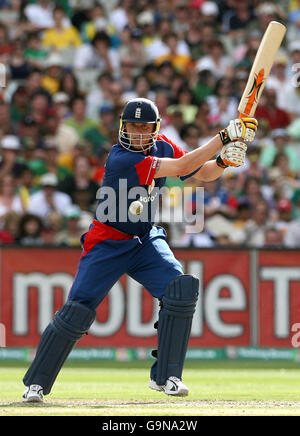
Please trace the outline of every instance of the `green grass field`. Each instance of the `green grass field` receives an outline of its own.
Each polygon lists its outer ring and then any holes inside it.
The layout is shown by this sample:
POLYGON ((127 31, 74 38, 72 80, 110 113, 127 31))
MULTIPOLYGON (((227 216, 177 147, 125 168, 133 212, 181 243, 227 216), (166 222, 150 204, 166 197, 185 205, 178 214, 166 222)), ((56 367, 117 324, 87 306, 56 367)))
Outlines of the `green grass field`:
POLYGON ((32 415, 36 416, 63 415, 131 416, 157 416, 248 415, 300 415, 300 364, 288 362, 215 361, 211 362, 194 362, 186 362, 183 380, 190 389, 190 396, 183 398, 172 398, 160 392, 152 391, 148 388, 150 362, 119 363, 115 362, 67 363, 59 375, 50 395, 45 397, 45 403, 41 405, 25 405, 20 401, 24 388, 21 380, 28 365, 1 363, 0 368, 0 415, 32 415))

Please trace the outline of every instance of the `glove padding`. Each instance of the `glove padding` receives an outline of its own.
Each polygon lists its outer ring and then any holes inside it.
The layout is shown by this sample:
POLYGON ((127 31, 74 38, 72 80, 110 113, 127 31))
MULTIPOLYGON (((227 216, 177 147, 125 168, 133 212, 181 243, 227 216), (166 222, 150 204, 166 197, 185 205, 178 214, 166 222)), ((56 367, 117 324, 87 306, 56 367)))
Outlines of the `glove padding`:
POLYGON ((237 140, 242 139, 248 142, 253 141, 257 130, 258 125, 258 121, 254 118, 242 117, 244 118, 231 120, 227 128, 221 131, 220 135, 223 145, 225 145, 233 141, 237 140))
POLYGON ((243 142, 239 141, 235 141, 234 143, 231 143, 223 147, 220 154, 220 157, 223 163, 227 166, 239 167, 244 165, 245 163, 245 159, 246 155, 247 147, 243 142))

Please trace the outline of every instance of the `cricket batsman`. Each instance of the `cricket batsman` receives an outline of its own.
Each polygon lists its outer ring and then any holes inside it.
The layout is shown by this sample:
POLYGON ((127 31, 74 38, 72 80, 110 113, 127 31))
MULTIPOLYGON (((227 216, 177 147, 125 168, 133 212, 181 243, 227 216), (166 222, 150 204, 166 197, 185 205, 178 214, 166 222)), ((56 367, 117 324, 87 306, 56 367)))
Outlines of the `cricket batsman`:
POLYGON ((42 335, 34 360, 23 378, 26 389, 23 395, 24 402, 42 402, 44 395, 49 394, 56 378, 69 354, 79 339, 87 333, 96 316, 95 310, 119 278, 126 273, 145 287, 153 297, 160 300, 160 309, 157 329, 158 341, 156 359, 151 368, 149 388, 175 396, 186 396, 190 392, 181 379, 198 294, 199 278, 184 273, 181 265, 175 257, 167 243, 165 230, 154 224, 155 211, 153 207, 154 190, 163 187, 167 176, 180 176, 183 180, 192 176, 204 181, 211 181, 219 178, 228 166, 238 167, 244 165, 247 147, 243 141, 249 142, 254 139, 258 124, 255 118, 246 118, 231 120, 228 126, 203 146, 190 152, 184 151, 159 132, 160 118, 156 105, 148 99, 136 98, 126 104, 120 119, 119 140, 112 148, 106 162, 104 182, 97 195, 99 201, 94 220, 88 232, 82 236, 82 251, 76 275, 66 303, 57 313, 42 335), (137 198, 129 194, 133 189, 143 193, 148 200, 139 220, 132 218, 131 205, 137 198), (122 220, 121 205, 125 204, 126 218, 122 220))

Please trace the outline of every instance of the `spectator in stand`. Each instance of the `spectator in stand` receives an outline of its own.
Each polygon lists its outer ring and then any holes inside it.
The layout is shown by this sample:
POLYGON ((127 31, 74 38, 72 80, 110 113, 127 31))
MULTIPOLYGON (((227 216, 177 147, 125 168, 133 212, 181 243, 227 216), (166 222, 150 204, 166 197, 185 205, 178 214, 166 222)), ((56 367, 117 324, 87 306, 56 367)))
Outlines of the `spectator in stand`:
POLYGON ((200 139, 199 144, 203 143, 204 138, 208 137, 210 134, 209 130, 211 125, 209 124, 208 119, 209 114, 210 110, 209 103, 208 105, 207 101, 202 101, 198 106, 198 110, 195 119, 195 123, 201 131, 202 132, 202 136, 200 139))
POLYGON ((138 26, 142 30, 143 36, 142 40, 147 60, 152 63, 154 59, 162 54, 162 47, 164 47, 162 42, 162 38, 167 32, 171 31, 171 22, 167 19, 163 19, 157 22, 158 24, 158 30, 156 24, 154 14, 152 11, 145 11, 138 14, 136 21, 136 25, 130 30, 132 30, 138 26), (167 30, 163 32, 163 26, 167 30))
POLYGON ((263 246, 266 247, 283 248, 283 240, 284 242, 283 233, 275 226, 268 226, 265 230, 264 235, 264 239, 263 246))
POLYGON ((41 186, 41 190, 31 195, 27 212, 37 215, 44 220, 48 219, 53 214, 58 214, 62 217, 66 209, 66 208, 70 206, 72 202, 70 197, 66 194, 57 190, 58 184, 57 176, 52 173, 47 173, 41 177, 40 186, 41 186))
POLYGON ((251 204, 251 207, 255 208, 257 203, 261 203, 264 200, 261 188, 262 181, 259 178, 251 176, 253 177, 248 177, 245 181, 243 192, 243 196, 251 204))
POLYGON ((122 44, 119 48, 120 59, 122 59, 128 55, 133 57, 136 61, 138 67, 141 68, 145 66, 147 62, 147 59, 144 46, 142 40, 143 36, 143 32, 138 28, 131 29, 128 27, 123 30, 122 35, 122 44))
MULTIPOLYGON (((133 87, 132 91, 124 92, 123 97, 125 101, 136 98, 147 98, 151 100, 155 100, 155 94, 154 92, 150 90, 150 86, 149 82, 145 76, 143 75, 136 75, 133 81, 133 87)), ((124 86, 123 87, 125 90, 124 86)))
POLYGON ((5 220, 6 215, 9 213, 14 212, 20 215, 24 213, 22 202, 20 197, 17 193, 16 188, 16 182, 14 178, 11 174, 6 174, 1 178, 0 183, 0 228, 3 228, 5 220))
POLYGON ((62 77, 64 72, 65 64, 62 56, 58 52, 54 52, 49 55, 45 64, 45 72, 42 77, 42 87, 52 95, 58 92, 60 85, 60 81, 62 77))
POLYGON ((197 103, 200 104, 208 97, 214 94, 215 87, 216 85, 216 81, 213 74, 210 70, 203 70, 198 73, 198 75, 193 90, 194 96, 196 100, 197 103))
POLYGON ((47 118, 49 107, 49 100, 46 95, 42 92, 38 91, 37 93, 33 94, 30 100, 30 115, 40 130, 41 132, 43 129, 47 118))
POLYGON ((21 145, 18 137, 13 135, 4 136, 1 142, 1 149, 0 172, 0 180, 4 178, 6 175, 10 175, 17 180, 21 175, 21 174, 27 166, 25 163, 18 161, 18 159, 21 149, 21 145))
POLYGON ((263 247, 265 240, 265 232, 270 224, 269 215, 269 207, 266 201, 258 201, 253 209, 252 218, 246 222, 244 229, 244 237, 245 237, 244 241, 248 246, 263 247))
POLYGON ((268 184, 268 176, 266 168, 260 163, 260 157, 262 149, 254 140, 250 147, 248 148, 247 153, 246 161, 244 167, 235 170, 238 177, 238 182, 239 186, 243 187, 247 179, 248 178, 253 178, 261 180, 263 187, 268 184))
POLYGON ((104 31, 97 33, 94 38, 91 44, 85 44, 78 48, 76 54, 74 61, 74 68, 79 70, 90 69, 97 69, 101 73, 106 71, 117 77, 119 76, 120 61, 118 54, 115 49, 111 49, 111 44, 109 36, 104 31))
POLYGON ((222 177, 222 186, 224 190, 227 194, 227 205, 231 207, 234 211, 233 216, 235 219, 238 206, 239 185, 239 181, 237 172, 233 170, 231 172, 230 169, 225 172, 224 173, 222 177))
POLYGON ((181 111, 179 110, 175 110, 172 114, 172 116, 171 123, 167 126, 165 128, 161 129, 161 133, 163 134, 173 142, 175 143, 182 148, 188 151, 188 147, 186 143, 183 139, 181 135, 182 130, 184 126, 183 116, 181 111))
POLYGON ((157 92, 155 98, 155 102, 161 117, 161 130, 162 130, 171 124, 172 120, 172 115, 167 112, 170 102, 168 95, 168 93, 163 91, 159 91, 161 92, 157 92))
POLYGON ((28 207, 29 203, 30 195, 34 193, 37 189, 34 185, 34 174, 32 170, 28 167, 26 167, 22 172, 18 180, 17 192, 20 196, 22 203, 24 211, 26 211, 28 207))
POLYGON ((169 94, 170 94, 172 86, 173 85, 171 85, 176 74, 176 73, 170 62, 166 60, 158 67, 157 66, 157 71, 158 73, 156 77, 156 81, 154 90, 157 92, 165 92, 169 94))
POLYGON ((18 213, 14 212, 10 212, 5 215, 4 220, 3 227, 0 231, 0 244, 14 244, 18 242, 16 238, 17 238, 18 226, 19 226, 20 216, 18 213))
POLYGON ((101 149, 105 149, 110 140, 114 137, 118 138, 118 134, 119 126, 116 121, 116 118, 114 110, 112 106, 108 105, 106 106, 102 106, 99 112, 100 118, 98 125, 87 130, 84 135, 84 139, 90 142, 92 146, 91 150, 93 155, 95 156, 99 153, 101 149))
POLYGON ((101 148, 98 153, 95 164, 94 164, 93 168, 92 177, 91 176, 92 181, 96 183, 99 186, 103 185, 102 184, 105 172, 105 165, 108 154, 108 150, 101 148))
POLYGON ((170 103, 175 105, 178 99, 178 95, 179 91, 185 87, 191 90, 192 91, 194 103, 196 104, 196 102, 193 90, 194 83, 192 79, 191 80, 188 86, 187 86, 185 77, 183 74, 175 72, 173 76, 169 93, 170 99, 170 103))
POLYGON ((279 169, 282 176, 286 178, 295 178, 295 172, 291 171, 288 158, 284 152, 278 152, 275 157, 274 160, 273 167, 279 169))
POLYGON ((189 87, 183 85, 178 91, 178 97, 177 102, 173 105, 169 106, 168 112, 172 114, 172 112, 176 111, 180 111, 182 113, 184 122, 187 123, 193 123, 197 114, 198 108, 194 103, 193 94, 189 87))
POLYGON ((276 58, 273 66, 271 71, 272 73, 268 78, 266 85, 267 88, 272 88, 276 90, 277 98, 277 102, 278 108, 288 112, 291 120, 295 117, 295 113, 297 113, 298 108, 293 106, 293 103, 292 103, 295 90, 292 83, 290 78, 286 74, 288 59, 287 55, 283 52, 279 52, 276 58))
POLYGON ((177 72, 186 72, 190 65, 191 59, 187 49, 187 53, 180 53, 179 49, 180 49, 178 37, 176 33, 170 33, 165 35, 162 40, 165 45, 167 49, 166 53, 161 55, 155 59, 155 62, 158 66, 165 61, 169 61, 173 67, 177 72))
POLYGON ((231 3, 233 3, 233 9, 224 15, 223 20, 223 29, 226 33, 228 32, 231 38, 234 40, 238 39, 238 37, 243 36, 245 28, 254 20, 255 16, 253 8, 251 2, 248 0, 235 0, 231 3))
POLYGON ((275 20, 279 21, 284 18, 283 13, 279 5, 278 4, 274 4, 274 2, 268 1, 264 1, 261 3, 260 1, 255 11, 257 18, 257 22, 253 22, 253 24, 257 27, 263 32, 266 30, 270 22, 275 20))
POLYGON ((300 104, 299 85, 299 73, 300 51, 300 40, 294 40, 290 45, 291 56, 296 61, 292 64, 285 66, 285 71, 281 74, 283 75, 284 73, 286 82, 287 82, 285 87, 281 87, 279 91, 282 95, 285 89, 286 92, 285 95, 285 110, 289 113, 291 121, 300 117, 299 104, 300 104))
POLYGON ((56 92, 58 93, 54 94, 52 99, 53 105, 53 113, 55 113, 57 117, 57 120, 60 122, 65 121, 63 120, 67 118, 72 115, 71 114, 70 107, 69 109, 70 100, 69 96, 66 93, 62 92, 56 92))
POLYGON ((289 36, 295 37, 299 37, 300 35, 299 28, 300 8, 299 0, 292 0, 289 2, 288 9, 288 17, 291 28, 291 35, 289 36))
POLYGON ((300 167, 299 154, 294 146, 290 145, 289 141, 289 137, 288 133, 286 129, 276 129, 272 132, 271 136, 273 140, 273 144, 263 148, 260 159, 260 161, 263 166, 268 168, 274 165, 274 161, 275 157, 278 153, 284 153, 288 158, 289 166, 291 170, 296 172, 300 171, 300 167))
POLYGON ((292 192, 291 200, 293 207, 292 215, 293 219, 300 217, 300 183, 298 183, 298 186, 294 187, 293 194, 292 192))
POLYGON ((111 82, 109 89, 109 101, 110 103, 114 109, 117 115, 121 115, 122 109, 124 105, 124 101, 123 90, 122 86, 120 82, 116 80, 115 80, 111 82))
POLYGON ((216 214, 221 214, 226 217, 232 218, 235 214, 233 209, 228 201, 230 196, 228 194, 221 184, 220 180, 216 180, 211 182, 203 182, 204 192, 204 207, 205 217, 208 218, 216 214))
POLYGON ((225 124, 235 117, 237 110, 238 103, 236 99, 233 95, 233 89, 231 80, 223 77, 217 81, 215 89, 214 94, 207 97, 206 100, 210 108, 210 112, 208 116, 208 120, 210 124, 225 124))
POLYGON ((104 31, 108 33, 110 37, 114 42, 117 46, 119 42, 118 36, 116 34, 114 26, 110 22, 107 17, 105 7, 99 3, 95 3, 97 4, 93 4, 91 8, 87 10, 88 17, 88 21, 85 21, 80 27, 80 31, 83 42, 86 43, 90 42, 95 36, 98 31, 104 31))
POLYGON ((76 247, 80 247, 81 244, 80 239, 82 232, 80 225, 80 221, 81 211, 79 207, 75 205, 73 205, 65 211, 64 218, 64 227, 61 231, 56 234, 55 241, 56 245, 63 246, 76 247))
POLYGON ((110 88, 113 81, 111 74, 105 72, 99 75, 95 86, 92 91, 90 91, 86 98, 87 108, 87 116, 96 120, 98 120, 99 114, 99 109, 103 106, 110 102, 110 88))
POLYGON ((24 158, 26 161, 31 158, 31 153, 26 153, 31 150, 32 152, 40 143, 40 131, 39 126, 31 115, 26 115, 22 120, 19 126, 18 133, 22 140, 22 144, 24 147, 24 158))
POLYGON ((288 63, 285 73, 288 79, 293 81, 292 82, 293 86, 299 86, 299 75, 294 73, 296 73, 300 71, 297 67, 300 61, 300 40, 299 38, 297 39, 292 39, 288 47, 289 62, 288 63), (296 67, 293 66, 296 65, 296 67))
POLYGON ((99 185, 92 180, 92 170, 89 159, 83 156, 78 156, 74 161, 74 174, 66 178, 59 184, 58 189, 62 192, 66 193, 71 198, 73 203, 79 206, 81 210, 86 211, 92 211, 94 205, 96 201, 96 195, 99 185))
POLYGON ((70 71, 64 71, 60 77, 60 81, 58 91, 59 92, 65 93, 68 97, 70 101, 74 100, 77 97, 83 96, 83 93, 80 91, 78 81, 75 74, 70 71))
POLYGON ((274 129, 283 128, 287 127, 290 123, 290 119, 288 113, 277 106, 277 97, 276 90, 272 88, 268 88, 264 90, 263 98, 261 100, 261 104, 258 105, 255 115, 258 120, 266 119, 268 121, 270 129, 274 129))
POLYGON ((131 0, 120 0, 117 5, 115 9, 110 13, 110 19, 112 24, 116 29, 118 33, 121 33, 123 29, 127 26, 128 22, 128 13, 133 5, 133 1, 131 0))
POLYGON ((56 6, 53 11, 53 16, 54 26, 45 30, 42 40, 42 46, 47 49, 56 50, 60 50, 67 49, 71 47, 78 47, 82 45, 82 42, 78 30, 74 26, 66 27, 65 24, 65 18, 66 18, 64 9, 58 6, 56 6))
MULTIPOLYGON (((32 26, 27 26, 27 30, 34 31, 39 31, 45 29, 51 28, 54 26, 53 13, 53 2, 49 0, 39 0, 38 4, 29 4, 25 7, 24 12, 25 15, 31 25, 32 26)), ((64 18, 64 25, 67 26, 71 23, 68 18, 64 18)))
POLYGON ((0 138, 4 135, 9 135, 15 132, 12 121, 10 117, 10 106, 2 101, 0 100, 0 138))
POLYGON ((20 124, 23 118, 24 118, 28 111, 28 94, 26 89, 27 88, 22 85, 20 85, 13 94, 10 103, 10 117, 14 127, 14 130, 17 131, 19 130, 20 124))
POLYGON ((298 219, 291 221, 287 228, 286 233, 284 239, 284 243, 286 247, 291 248, 299 248, 300 246, 300 218, 296 218, 298 219))
POLYGON ((188 23, 189 14, 189 10, 188 6, 185 1, 179 0, 180 1, 176 2, 174 10, 171 16, 174 32, 182 37, 185 35, 189 27, 189 21, 188 23))
POLYGON ((190 24, 185 34, 185 40, 188 46, 190 53, 190 57, 193 62, 197 60, 203 55, 202 44, 202 29, 200 29, 199 24, 199 20, 196 19, 197 15, 193 18, 197 20, 195 23, 190 17, 190 24))
MULTIPOLYGON (((56 175, 59 183, 62 181, 71 174, 69 170, 63 166, 58 163, 58 157, 59 153, 58 146, 54 139, 50 138, 45 138, 44 147, 44 158, 42 162, 42 166, 39 171, 43 174, 52 173, 56 175)), ((49 119, 47 121, 49 124, 49 119)))
POLYGON ((208 55, 203 57, 197 62, 196 66, 196 70, 199 72, 205 70, 210 70, 214 75, 217 79, 225 76, 231 78, 233 75, 232 59, 225 54, 223 43, 220 40, 216 39, 209 43, 208 48, 208 55))
MULTIPOLYGON (((251 217, 252 212, 252 208, 250 202, 246 199, 241 197, 238 201, 236 212, 236 216, 233 221, 233 229, 239 233, 239 235, 243 234, 243 231, 247 222, 251 217)), ((242 237, 240 242, 243 242, 243 237, 242 237)))
POLYGON ((133 91, 134 85, 134 70, 136 65, 135 64, 135 59, 130 55, 129 55, 122 57, 120 67, 121 65, 120 81, 124 92, 129 92, 133 91))
POLYGON ((67 152, 63 153, 60 153, 58 159, 58 163, 69 170, 72 174, 74 171, 74 163, 77 157, 79 156, 83 156, 87 158, 92 161, 93 159, 91 150, 92 148, 92 144, 88 141, 83 140, 79 140, 74 146, 74 147, 67 152))
POLYGON ((39 246, 43 245, 42 233, 43 227, 43 223, 42 219, 38 216, 34 214, 24 214, 19 223, 19 227, 16 239, 19 244, 23 246, 39 246))
POLYGON ((47 59, 48 55, 48 50, 44 49, 41 45, 41 41, 39 32, 33 32, 28 35, 26 47, 24 51, 24 56, 31 66, 31 67, 35 68, 42 69, 47 59))
POLYGON ((182 128, 180 132, 180 135, 184 143, 184 149, 188 151, 191 151, 198 148, 199 146, 199 139, 201 132, 197 125, 195 124, 191 123, 189 124, 185 124, 182 128))
POLYGON ((80 139, 83 139, 86 132, 89 129, 97 126, 97 122, 94 120, 86 117, 86 99, 82 96, 78 96, 72 101, 71 106, 72 116, 64 121, 63 124, 70 127, 74 129, 80 139))
POLYGON ((26 88, 28 95, 29 99, 30 98, 35 94, 38 92, 44 93, 49 99, 50 97, 50 93, 44 88, 42 83, 43 79, 42 71, 41 70, 37 68, 33 68, 29 74, 27 79, 26 82, 26 88))
POLYGON ((65 106, 65 97, 58 94, 54 94, 53 101, 54 105, 53 109, 48 110, 48 116, 47 121, 45 125, 45 134, 50 138, 57 144, 60 155, 71 152, 79 141, 79 136, 74 128, 64 123, 67 118, 61 118, 61 111, 69 110, 69 106, 65 106))
POLYGON ((13 46, 13 50, 10 57, 9 66, 9 74, 11 80, 24 80, 28 77, 31 67, 29 63, 24 56, 24 52, 23 45, 21 40, 15 40, 13 46))
POLYGON ((277 203, 277 213, 276 228, 281 231, 281 232, 283 236, 284 237, 288 228, 289 224, 292 220, 292 213, 293 207, 292 203, 289 199, 285 198, 281 198, 277 203))
POLYGON ((7 28, 4 24, 5 23, 0 23, 0 59, 1 63, 6 64, 4 65, 8 64, 9 59, 11 54, 13 51, 13 45, 11 41, 9 40, 7 28))

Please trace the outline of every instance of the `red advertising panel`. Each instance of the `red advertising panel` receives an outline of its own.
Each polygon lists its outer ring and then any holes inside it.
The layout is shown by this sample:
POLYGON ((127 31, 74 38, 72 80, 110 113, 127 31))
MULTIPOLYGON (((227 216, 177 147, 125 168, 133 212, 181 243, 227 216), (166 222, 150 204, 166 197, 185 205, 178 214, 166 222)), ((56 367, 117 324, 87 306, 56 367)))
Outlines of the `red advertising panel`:
POLYGON ((300 251, 261 251, 258 258, 259 266, 258 306, 259 332, 259 346, 288 347, 294 346, 293 341, 293 335, 299 330, 300 316, 300 251))
POLYGON ((194 274, 199 277, 200 283, 198 307, 194 319, 190 345, 196 347, 204 346, 213 347, 232 345, 250 345, 250 298, 249 253, 245 251, 216 250, 190 251, 178 250, 175 257, 184 262, 185 272, 194 274))
MULTIPOLYGON (((20 249, 8 248, 1 251, 1 302, 0 321, 5 324, 7 333, 7 346, 37 346, 42 332, 66 299, 73 281, 80 254, 79 250, 61 249, 20 249)), ((215 251, 205 250, 185 251, 181 250, 174 253, 184 265, 185 272, 194 274, 200 278, 199 300, 193 322, 190 346, 195 347, 205 346, 250 345, 249 274, 249 255, 247 251, 215 251)), ((124 276, 114 286, 108 295, 98 308, 97 317, 88 334, 79 342, 78 346, 101 347, 147 347, 156 346, 156 332, 152 326, 158 317, 158 301, 153 299, 138 283, 124 276)))
POLYGON ((69 287, 72 283, 80 253, 80 250, 61 250, 26 248, 15 249, 10 248, 1 250, 1 294, 0 317, 6 328, 6 336, 7 346, 36 346, 39 341, 41 332, 52 318, 54 314, 62 305, 66 297, 69 287))

